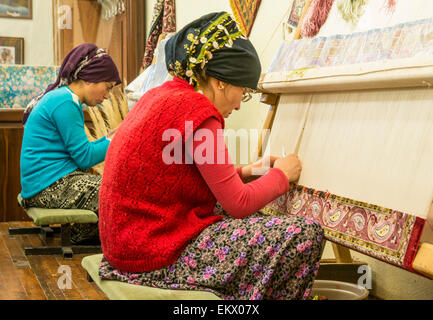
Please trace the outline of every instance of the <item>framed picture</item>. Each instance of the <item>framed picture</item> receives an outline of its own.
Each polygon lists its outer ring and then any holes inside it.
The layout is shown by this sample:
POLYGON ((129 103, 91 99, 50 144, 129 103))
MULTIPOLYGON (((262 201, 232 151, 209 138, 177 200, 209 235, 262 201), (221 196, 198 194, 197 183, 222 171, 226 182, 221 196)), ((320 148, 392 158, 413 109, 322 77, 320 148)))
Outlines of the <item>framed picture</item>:
POLYGON ((0 18, 7 18, 28 19, 32 19, 32 0, 0 0, 0 18))
POLYGON ((0 37, 0 64, 24 64, 24 38, 0 37))

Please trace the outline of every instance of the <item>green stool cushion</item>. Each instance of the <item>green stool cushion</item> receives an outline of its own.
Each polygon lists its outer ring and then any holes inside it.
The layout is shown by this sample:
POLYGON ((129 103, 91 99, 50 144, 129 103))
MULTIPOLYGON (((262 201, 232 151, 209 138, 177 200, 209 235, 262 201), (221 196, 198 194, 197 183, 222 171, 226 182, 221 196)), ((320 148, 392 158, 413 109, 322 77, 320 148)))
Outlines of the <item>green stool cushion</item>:
POLYGON ((56 209, 34 208, 29 208, 25 210, 29 217, 31 217, 36 225, 64 224, 69 223, 94 223, 98 222, 98 216, 94 212, 89 210, 75 209, 56 209))
POLYGON ((102 257, 102 253, 95 255, 87 256, 83 259, 81 264, 93 280, 110 300, 219 300, 221 299, 212 293, 204 291, 184 290, 175 290, 163 289, 131 284, 124 282, 112 280, 101 280, 99 276, 99 268, 102 257))
MULTIPOLYGON (((57 224, 76 223, 94 223, 98 222, 98 217, 93 211, 80 209, 51 209, 31 207, 31 208, 24 209, 29 217, 32 218, 35 224, 40 226, 43 225, 57 224)), ((21 205, 21 195, 18 195, 18 201, 21 205)))

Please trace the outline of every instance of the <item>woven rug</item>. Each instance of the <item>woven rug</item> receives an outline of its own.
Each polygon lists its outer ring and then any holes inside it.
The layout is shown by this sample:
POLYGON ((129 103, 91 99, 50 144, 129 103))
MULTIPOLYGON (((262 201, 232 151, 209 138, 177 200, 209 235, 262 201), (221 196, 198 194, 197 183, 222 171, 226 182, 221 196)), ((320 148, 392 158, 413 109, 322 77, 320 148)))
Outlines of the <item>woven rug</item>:
POLYGON ((243 33, 247 36, 250 34, 261 0, 230 0, 230 4, 234 15, 237 21, 240 26, 243 33))
POLYGON ((289 192, 275 200, 262 209, 263 214, 280 215, 291 215, 304 216, 319 222, 324 229, 326 239, 367 255, 408 270, 413 271, 412 266, 418 247, 421 234, 425 223, 425 219, 390 209, 350 199, 304 187, 296 184, 289 192))

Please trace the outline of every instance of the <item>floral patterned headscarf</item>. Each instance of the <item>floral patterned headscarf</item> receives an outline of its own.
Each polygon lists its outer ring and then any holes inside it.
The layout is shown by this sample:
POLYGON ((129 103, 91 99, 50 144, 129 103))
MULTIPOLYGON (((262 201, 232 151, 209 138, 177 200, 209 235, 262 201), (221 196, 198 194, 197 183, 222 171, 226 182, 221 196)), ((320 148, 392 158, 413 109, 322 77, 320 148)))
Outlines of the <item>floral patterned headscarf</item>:
POLYGON ((261 67, 259 58, 255 49, 251 42, 244 36, 236 22, 227 12, 218 12, 205 15, 187 25, 175 35, 167 41, 165 49, 166 53, 166 65, 168 70, 172 75, 183 79, 189 82, 193 87, 198 88, 198 82, 197 75, 201 70, 205 70, 207 74, 221 81, 241 87, 247 87, 255 90, 261 73, 261 67))

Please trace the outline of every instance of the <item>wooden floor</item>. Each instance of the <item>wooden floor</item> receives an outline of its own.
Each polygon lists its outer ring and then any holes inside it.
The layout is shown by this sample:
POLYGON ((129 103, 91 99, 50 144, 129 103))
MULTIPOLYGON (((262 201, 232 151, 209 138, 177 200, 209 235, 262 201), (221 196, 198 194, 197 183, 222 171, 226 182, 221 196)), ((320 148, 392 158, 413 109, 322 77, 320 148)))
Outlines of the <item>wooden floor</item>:
MULTIPOLYGON (((94 282, 88 282, 86 272, 81 265, 81 261, 87 254, 75 254, 72 259, 65 259, 60 255, 35 255, 25 256, 23 248, 30 246, 41 246, 42 242, 38 235, 33 234, 25 235, 9 235, 8 228, 27 227, 32 227, 35 225, 30 222, 0 222, 0 300, 105 300, 109 299, 105 295, 97 286, 94 282), (60 289, 58 283, 59 279, 64 275, 59 268, 62 266, 69 266, 71 271, 72 289, 60 289)), ((48 245, 58 245, 60 241, 58 235, 53 239, 47 239, 48 245)), ((368 300, 376 300, 375 297, 370 296, 368 300)), ((327 269, 322 267, 322 271, 327 269)))
MULTIPOLYGON (((41 246, 42 242, 38 235, 8 235, 8 227, 29 227, 35 225, 30 222, 2 222, 0 225, 0 300, 107 300, 105 294, 92 282, 88 282, 86 272, 81 265, 82 258, 90 254, 80 254, 74 255, 72 259, 65 259, 60 255, 43 255, 25 256, 22 248, 30 246, 41 246), (61 265, 70 267, 71 273, 72 289, 60 289, 58 283, 62 284, 61 277, 65 275, 61 271, 61 265)), ((48 245, 57 245, 60 240, 57 235, 55 238, 48 241, 48 245)))

